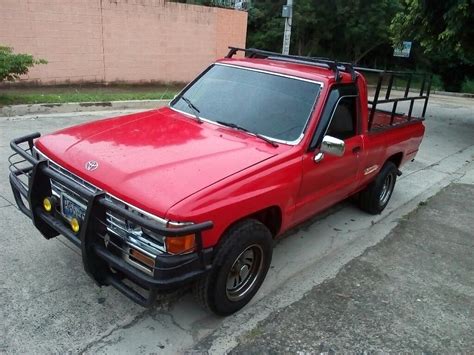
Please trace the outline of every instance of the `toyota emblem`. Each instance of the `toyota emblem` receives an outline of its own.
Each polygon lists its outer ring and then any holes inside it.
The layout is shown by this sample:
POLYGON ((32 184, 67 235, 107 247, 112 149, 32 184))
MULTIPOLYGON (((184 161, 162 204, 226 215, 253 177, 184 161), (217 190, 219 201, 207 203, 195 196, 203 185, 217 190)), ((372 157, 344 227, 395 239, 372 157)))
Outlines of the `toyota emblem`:
POLYGON ((85 165, 85 169, 88 171, 93 171, 97 169, 99 164, 98 163, 97 161, 88 161, 85 165))

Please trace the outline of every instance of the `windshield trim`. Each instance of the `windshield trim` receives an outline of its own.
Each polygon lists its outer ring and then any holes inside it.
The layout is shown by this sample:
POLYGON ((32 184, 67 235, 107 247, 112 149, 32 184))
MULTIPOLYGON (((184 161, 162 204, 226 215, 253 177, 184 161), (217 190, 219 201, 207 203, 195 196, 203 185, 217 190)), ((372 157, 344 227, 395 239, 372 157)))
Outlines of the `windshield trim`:
MULTIPOLYGON (((203 71, 192 81, 187 85, 169 102, 168 107, 172 110, 192 118, 195 116, 187 112, 177 109, 172 106, 172 102, 177 102, 178 98, 185 94, 186 91, 209 70, 215 65, 231 67, 239 69, 247 70, 272 75, 318 84, 320 87, 319 91, 315 98, 312 106, 300 135, 296 140, 291 141, 283 140, 261 134, 260 135, 268 139, 277 143, 293 146, 298 145, 303 139, 305 135, 308 124, 312 116, 324 85, 324 83, 319 81, 274 72, 265 70, 250 68, 243 66, 221 63, 214 63, 203 71)), ((199 116, 202 121, 228 129, 232 129, 227 126, 220 124, 213 120, 199 116)), ((241 132, 255 136, 252 132, 241 132)))

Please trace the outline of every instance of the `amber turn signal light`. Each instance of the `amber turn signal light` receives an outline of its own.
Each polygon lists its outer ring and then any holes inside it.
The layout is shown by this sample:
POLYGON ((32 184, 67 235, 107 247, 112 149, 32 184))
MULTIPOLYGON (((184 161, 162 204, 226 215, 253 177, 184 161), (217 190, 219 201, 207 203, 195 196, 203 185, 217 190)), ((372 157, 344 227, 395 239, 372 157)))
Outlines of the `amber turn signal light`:
POLYGON ((43 207, 46 212, 51 212, 52 208, 52 202, 50 198, 49 197, 45 197, 43 200, 43 207))
POLYGON ((172 236, 167 236, 165 239, 166 247, 166 251, 173 254, 177 254, 194 251, 195 247, 195 236, 193 233, 192 235, 188 235, 176 237, 172 236))
POLYGON ((130 248, 130 256, 143 264, 144 264, 152 268, 155 266, 155 260, 147 255, 135 249, 130 248))

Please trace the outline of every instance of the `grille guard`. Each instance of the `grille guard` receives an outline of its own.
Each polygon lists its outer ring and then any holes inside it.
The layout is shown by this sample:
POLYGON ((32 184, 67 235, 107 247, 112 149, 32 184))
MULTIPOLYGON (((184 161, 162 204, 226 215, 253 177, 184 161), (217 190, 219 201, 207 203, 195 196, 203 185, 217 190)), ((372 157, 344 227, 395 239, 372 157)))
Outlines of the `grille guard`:
POLYGON ((49 239, 61 234, 81 249, 84 268, 99 286, 111 285, 136 302, 144 306, 151 306, 156 298, 157 290, 174 288, 200 276, 211 268, 212 248, 203 249, 202 232, 211 229, 213 225, 212 221, 169 228, 152 220, 145 218, 106 198, 106 193, 102 191, 92 192, 79 184, 50 168, 46 159, 36 158, 33 154, 34 140, 40 137, 39 132, 11 140, 10 145, 14 153, 9 157, 10 167, 10 174, 9 178, 15 200, 20 210, 32 220, 35 226, 45 238, 49 239), (158 234, 177 237, 194 234, 196 246, 194 253, 182 254, 161 254, 156 259, 153 276, 147 275, 130 265, 104 247, 101 239, 107 233, 104 221, 107 209, 127 220, 158 234), (52 194, 50 179, 57 181, 82 197, 87 201, 87 212, 78 236, 60 220, 43 210, 42 205, 43 198, 52 194), (122 281, 124 277, 149 291, 149 295, 145 297, 122 281), (116 271, 112 272, 111 267, 116 271))

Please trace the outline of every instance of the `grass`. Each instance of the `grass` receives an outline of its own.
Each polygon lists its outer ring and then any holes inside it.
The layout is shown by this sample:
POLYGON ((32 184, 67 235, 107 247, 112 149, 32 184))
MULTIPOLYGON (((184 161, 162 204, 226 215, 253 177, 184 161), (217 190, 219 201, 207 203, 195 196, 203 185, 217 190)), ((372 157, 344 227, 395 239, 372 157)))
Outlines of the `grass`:
POLYGON ((124 85, 102 86, 95 85, 83 86, 46 86, 30 87, 8 86, 0 87, 0 106, 20 104, 31 104, 46 103, 51 104, 55 103, 78 102, 100 102, 128 100, 172 99, 183 86, 176 84, 170 85, 124 85))
MULTIPOLYGON (((48 104, 72 102, 102 102, 126 100, 142 100, 165 99, 171 99, 182 89, 183 85, 178 84, 162 85, 164 84, 148 85, 116 85, 107 86, 93 85, 34 86, 36 87, 10 86, 0 86, 0 107, 3 106, 19 104, 33 104, 44 103, 48 104)), ((474 79, 466 79, 464 83, 461 91, 465 93, 474 93, 474 79)), ((432 90, 442 90, 442 83, 439 77, 435 75, 433 78, 432 90)), ((377 80, 377 76, 368 74, 367 77, 369 84, 376 84, 377 80)), ((401 81, 396 81, 394 86, 403 88, 406 83, 401 81)), ((420 83, 414 80, 412 84, 413 89, 420 87, 420 83)))

